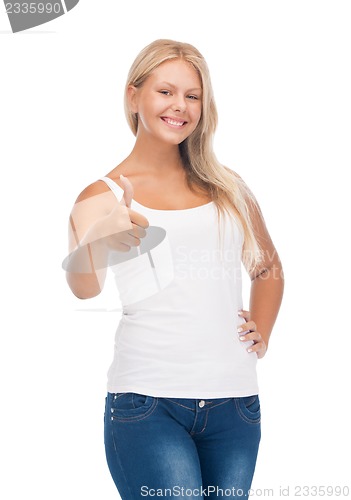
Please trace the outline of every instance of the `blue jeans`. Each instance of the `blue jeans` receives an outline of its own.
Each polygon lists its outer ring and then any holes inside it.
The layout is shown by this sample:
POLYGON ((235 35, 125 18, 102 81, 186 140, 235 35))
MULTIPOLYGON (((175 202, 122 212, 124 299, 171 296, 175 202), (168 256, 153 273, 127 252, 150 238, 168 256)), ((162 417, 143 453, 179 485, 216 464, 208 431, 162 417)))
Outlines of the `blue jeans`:
POLYGON ((126 393, 107 394, 105 412, 105 447, 108 466, 122 500, 132 500, 148 497, 199 499, 220 497, 247 498, 254 472, 261 434, 259 395, 206 400, 177 398, 155 397, 130 392, 126 393))

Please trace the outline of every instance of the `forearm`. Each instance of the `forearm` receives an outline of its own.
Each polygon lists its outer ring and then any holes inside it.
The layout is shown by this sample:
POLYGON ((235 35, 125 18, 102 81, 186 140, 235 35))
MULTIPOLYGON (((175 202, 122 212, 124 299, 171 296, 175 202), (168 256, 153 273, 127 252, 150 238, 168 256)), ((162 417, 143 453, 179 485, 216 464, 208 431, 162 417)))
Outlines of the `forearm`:
POLYGON ((108 249, 103 240, 100 240, 80 245, 72 252, 68 255, 63 264, 64 269, 69 273, 78 274, 94 274, 96 271, 107 267, 108 257, 108 249))
POLYGON ((98 239, 100 234, 96 226, 90 229, 80 243, 77 240, 78 246, 64 261, 63 266, 66 271, 66 278, 72 292, 79 298, 92 298, 100 293, 105 278, 109 252, 103 238, 98 239))
POLYGON ((72 292, 79 298, 83 299, 95 297, 100 293, 105 279, 108 262, 108 254, 105 247, 96 242, 77 248, 66 260, 66 280, 72 292))
POLYGON ((268 348, 269 339, 279 311, 283 295, 284 283, 283 271, 281 265, 274 265, 252 280, 250 296, 250 314, 251 318, 256 324, 257 328, 268 348))

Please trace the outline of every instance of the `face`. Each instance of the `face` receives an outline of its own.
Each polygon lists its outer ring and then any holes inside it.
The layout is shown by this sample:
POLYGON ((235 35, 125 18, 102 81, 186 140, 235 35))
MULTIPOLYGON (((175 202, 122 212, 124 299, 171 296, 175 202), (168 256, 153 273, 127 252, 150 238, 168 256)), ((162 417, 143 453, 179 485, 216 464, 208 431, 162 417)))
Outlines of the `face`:
POLYGON ((154 70, 140 88, 129 87, 129 100, 132 112, 138 113, 138 127, 137 138, 142 136, 172 145, 180 144, 194 131, 200 120, 202 107, 202 99, 201 80, 195 69, 187 62, 180 60, 172 60, 164 63, 154 70))

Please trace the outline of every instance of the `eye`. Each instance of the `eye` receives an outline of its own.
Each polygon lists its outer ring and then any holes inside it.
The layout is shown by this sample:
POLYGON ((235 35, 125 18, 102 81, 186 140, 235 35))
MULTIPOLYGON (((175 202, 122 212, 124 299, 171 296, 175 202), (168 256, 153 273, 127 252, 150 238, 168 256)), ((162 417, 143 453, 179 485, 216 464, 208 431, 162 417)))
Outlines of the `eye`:
POLYGON ((192 100, 197 100, 200 98, 198 96, 194 95, 189 95, 188 98, 192 100))
POLYGON ((165 95, 171 95, 171 92, 167 90, 162 90, 158 92, 162 94, 165 95))

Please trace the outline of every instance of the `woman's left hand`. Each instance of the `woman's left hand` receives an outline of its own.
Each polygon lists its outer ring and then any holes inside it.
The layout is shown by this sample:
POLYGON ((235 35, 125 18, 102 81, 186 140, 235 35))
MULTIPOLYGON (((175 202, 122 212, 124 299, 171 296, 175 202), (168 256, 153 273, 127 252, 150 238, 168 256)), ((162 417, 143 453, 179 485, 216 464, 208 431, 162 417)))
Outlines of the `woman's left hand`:
POLYGON ((239 310, 239 316, 245 319, 247 323, 243 323, 238 329, 239 338, 242 342, 249 341, 249 340, 255 342, 247 350, 249 353, 256 352, 258 359, 262 358, 266 353, 267 349, 267 346, 260 333, 257 331, 255 322, 250 319, 250 311, 239 310), (241 333, 247 331, 248 333, 241 335, 241 333))

